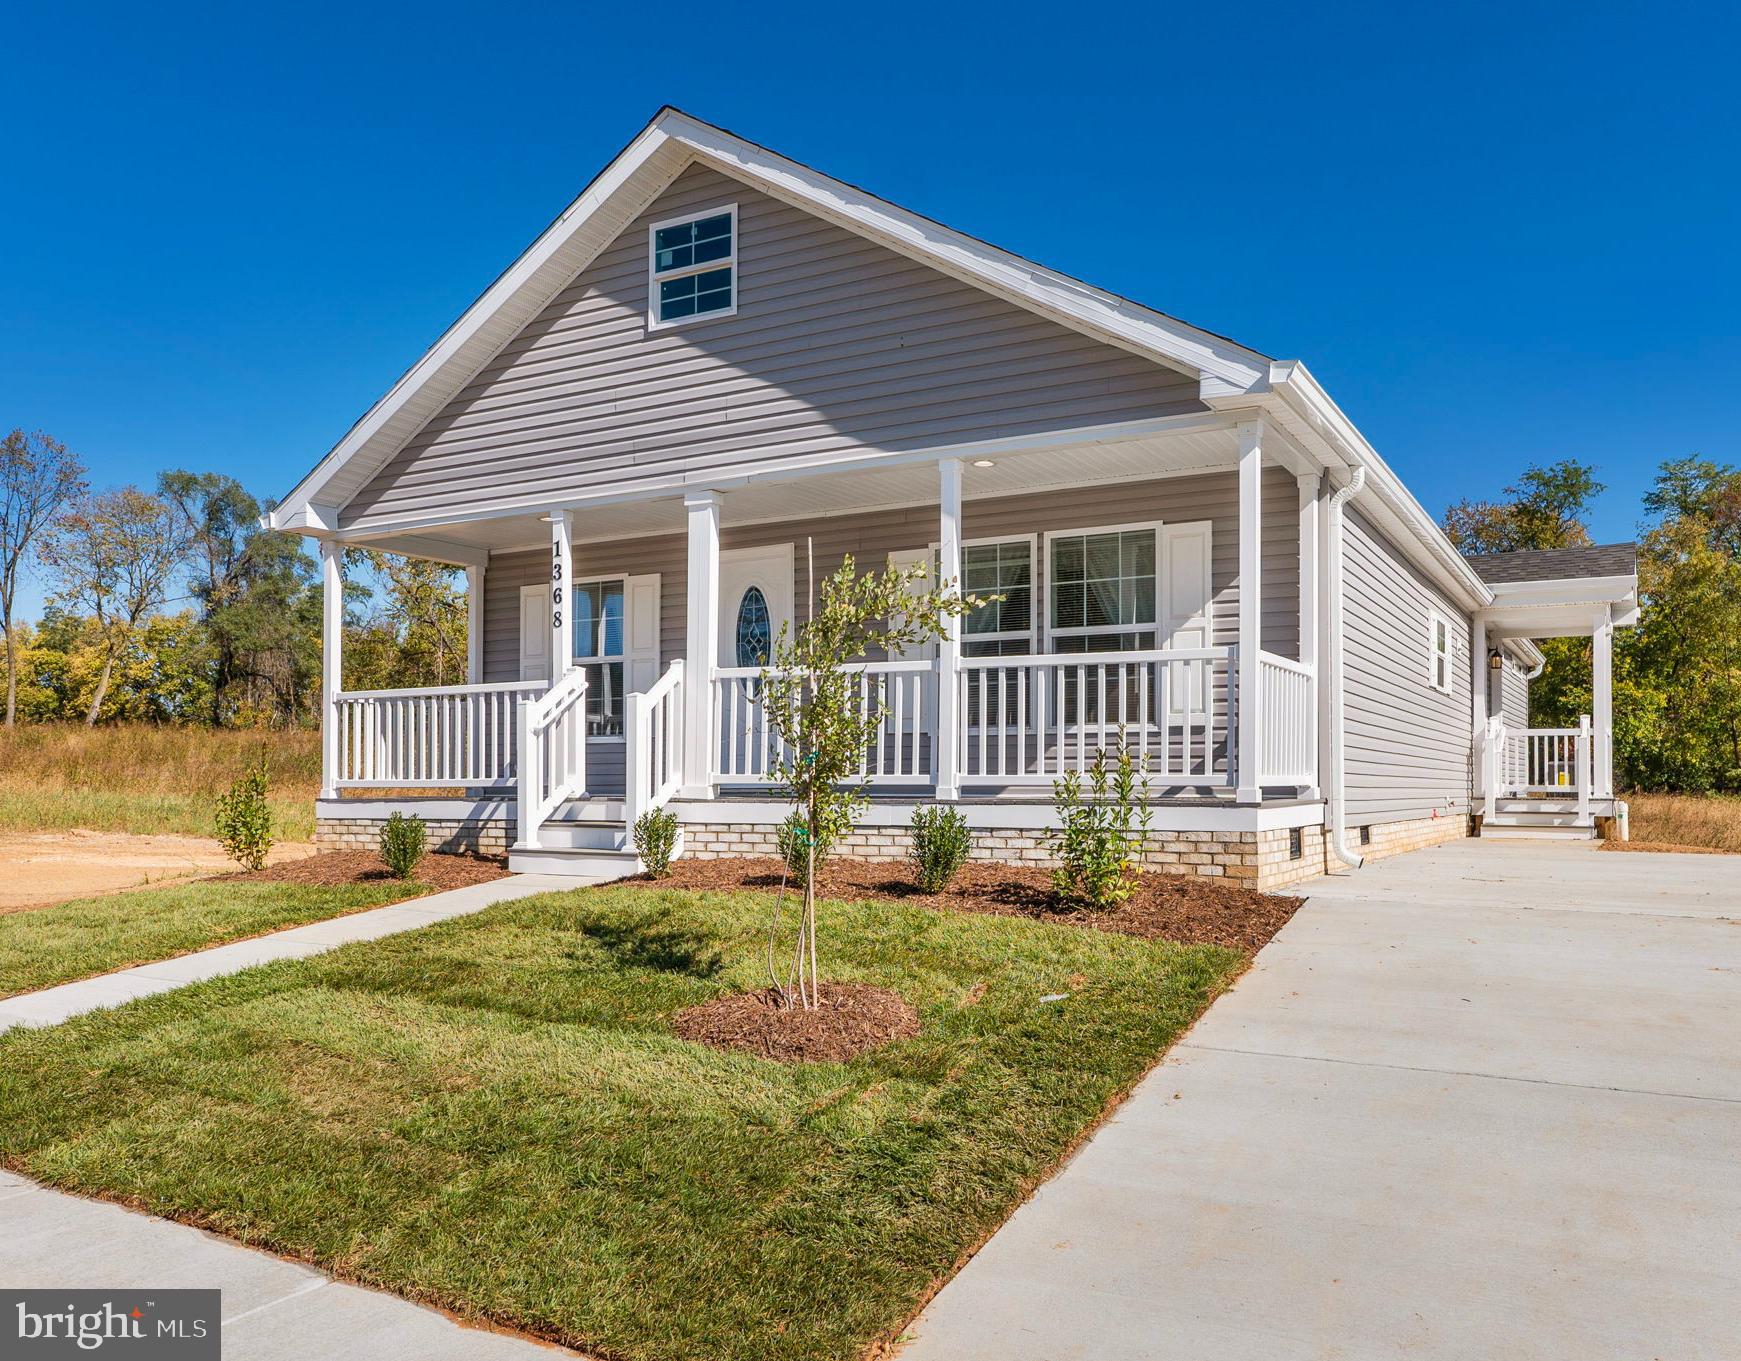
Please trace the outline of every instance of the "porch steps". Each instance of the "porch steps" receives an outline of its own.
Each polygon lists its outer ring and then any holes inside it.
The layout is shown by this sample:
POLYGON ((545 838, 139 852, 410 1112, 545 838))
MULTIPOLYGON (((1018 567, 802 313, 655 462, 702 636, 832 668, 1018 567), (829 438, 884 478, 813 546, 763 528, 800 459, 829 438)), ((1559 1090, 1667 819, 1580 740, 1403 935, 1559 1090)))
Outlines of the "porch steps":
POLYGON ((1593 818, 1579 822, 1577 799, 1504 799, 1496 801, 1494 815, 1482 819, 1481 837, 1495 839, 1595 840, 1597 835, 1593 818))
MULTIPOLYGON (((594 817, 546 821, 539 833, 540 846, 536 849, 509 848, 510 871, 591 878, 617 878, 638 873, 642 868, 630 841, 625 824, 621 820, 611 821, 594 817)), ((674 857, 682 853, 683 834, 679 831, 674 857)))

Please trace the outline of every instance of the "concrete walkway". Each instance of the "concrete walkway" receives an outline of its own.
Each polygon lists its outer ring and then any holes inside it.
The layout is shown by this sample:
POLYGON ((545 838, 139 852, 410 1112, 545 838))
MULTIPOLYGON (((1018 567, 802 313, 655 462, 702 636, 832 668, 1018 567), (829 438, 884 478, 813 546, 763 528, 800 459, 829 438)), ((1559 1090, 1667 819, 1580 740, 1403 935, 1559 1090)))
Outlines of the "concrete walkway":
POLYGON ((1741 1322, 1741 859, 1603 852, 1592 846, 1486 841, 1408 855, 1307 887, 1312 899, 1125 1106, 934 1300, 901 1361, 1017 1361, 1305 1358, 1733 1358, 1741 1322))
POLYGON ((16 1026, 39 1027, 57 1024, 79 1014, 122 1003, 277 960, 311 956, 347 943, 379 938, 476 912, 496 902, 583 885, 590 880, 568 876, 512 875, 505 878, 467 886, 392 905, 342 916, 0 1000, 0 1031, 16 1026))

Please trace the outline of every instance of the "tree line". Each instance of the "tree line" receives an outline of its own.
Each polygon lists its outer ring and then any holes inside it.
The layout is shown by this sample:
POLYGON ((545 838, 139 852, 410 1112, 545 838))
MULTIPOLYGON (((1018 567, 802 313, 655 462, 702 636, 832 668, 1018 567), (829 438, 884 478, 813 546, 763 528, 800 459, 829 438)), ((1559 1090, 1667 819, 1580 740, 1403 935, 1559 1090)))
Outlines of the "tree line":
MULTIPOLYGON (((1741 469, 1696 456, 1664 461, 1643 501, 1639 537, 1640 618, 1636 628, 1616 630, 1613 662, 1616 781, 1625 788, 1695 792, 1741 792, 1741 469)), ((1605 488, 1590 465, 1566 460, 1530 467, 1496 499, 1458 502, 1447 510, 1443 527, 1460 550, 1473 553, 1589 546, 1586 521, 1590 505, 1605 488)), ((1580 715, 1591 711, 1590 639, 1544 640, 1546 667, 1531 687, 1531 721, 1534 726, 1575 726, 1580 715)))
MULTIPOLYGON (((50 435, 14 430, 0 441, 0 632, 4 633, 5 721, 131 721, 273 727, 318 723, 322 604, 317 566, 300 537, 262 528, 261 518, 271 507, 227 474, 165 471, 150 490, 135 486, 92 488, 82 459, 50 435), (46 587, 44 611, 36 622, 16 617, 22 582, 34 572, 46 587)), ((467 615, 462 573, 440 564, 361 550, 346 553, 346 642, 343 684, 356 688, 451 684, 465 681, 467 615)))

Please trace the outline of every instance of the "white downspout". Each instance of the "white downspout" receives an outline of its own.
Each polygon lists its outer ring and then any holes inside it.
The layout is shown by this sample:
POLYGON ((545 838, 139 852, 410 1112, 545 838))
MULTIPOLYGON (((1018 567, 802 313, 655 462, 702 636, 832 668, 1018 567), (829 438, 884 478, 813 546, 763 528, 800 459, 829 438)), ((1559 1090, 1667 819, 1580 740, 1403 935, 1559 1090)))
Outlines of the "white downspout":
POLYGON ((1348 849, 1346 838, 1345 777, 1344 651, 1343 618, 1344 505, 1362 491, 1366 478, 1366 467, 1357 465, 1348 484, 1334 493, 1329 500, 1326 531, 1330 550, 1327 565, 1328 616, 1326 645, 1323 654, 1329 698, 1329 798, 1331 825, 1331 848, 1339 860, 1353 868, 1360 868, 1364 859, 1348 849))

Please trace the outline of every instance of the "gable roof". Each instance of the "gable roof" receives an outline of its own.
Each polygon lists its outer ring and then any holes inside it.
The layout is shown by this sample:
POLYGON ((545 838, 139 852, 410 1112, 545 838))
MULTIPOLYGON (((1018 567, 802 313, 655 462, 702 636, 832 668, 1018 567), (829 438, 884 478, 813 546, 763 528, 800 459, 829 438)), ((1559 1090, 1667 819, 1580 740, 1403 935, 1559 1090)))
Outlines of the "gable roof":
POLYGON ((1530 550, 1501 553, 1464 555, 1466 562, 1489 584, 1539 582, 1580 579, 1636 576, 1637 544, 1628 542, 1588 547, 1550 550, 1530 550))
POLYGON ((268 518, 273 528, 336 531, 339 511, 391 457, 687 166, 698 159, 809 212, 1074 329, 1197 377, 1206 399, 1264 391, 1271 375, 1269 357, 1220 336, 1063 275, 876 197, 667 105, 283 499, 268 518))

